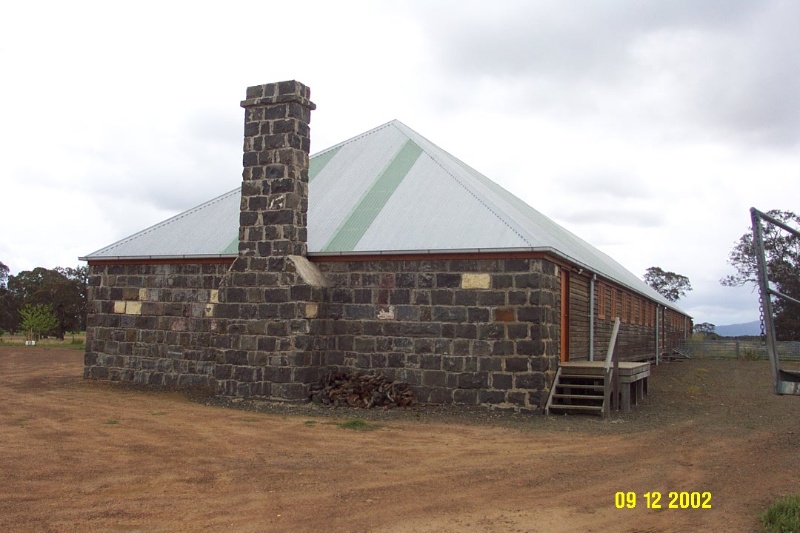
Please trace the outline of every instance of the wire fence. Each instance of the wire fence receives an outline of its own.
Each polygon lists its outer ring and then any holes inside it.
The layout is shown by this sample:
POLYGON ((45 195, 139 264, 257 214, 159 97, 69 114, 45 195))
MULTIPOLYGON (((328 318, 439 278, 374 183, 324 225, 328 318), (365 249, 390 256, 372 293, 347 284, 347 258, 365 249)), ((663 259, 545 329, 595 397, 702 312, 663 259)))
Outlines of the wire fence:
MULTIPOLYGON (((682 347, 691 358, 749 359, 767 359, 768 357, 766 345, 759 340, 696 340, 688 339, 682 343, 682 347)), ((776 344, 780 361, 800 361, 800 342, 794 341, 781 341, 776 344)))

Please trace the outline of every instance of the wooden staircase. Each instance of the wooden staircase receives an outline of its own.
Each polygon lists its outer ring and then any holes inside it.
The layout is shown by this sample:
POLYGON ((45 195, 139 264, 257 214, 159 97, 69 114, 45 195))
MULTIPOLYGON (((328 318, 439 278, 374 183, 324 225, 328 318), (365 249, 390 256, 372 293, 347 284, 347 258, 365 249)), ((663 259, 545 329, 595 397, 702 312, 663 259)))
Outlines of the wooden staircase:
POLYGON ((629 411, 632 403, 638 404, 647 393, 647 381, 650 374, 650 364, 639 362, 620 362, 615 352, 615 346, 621 320, 616 317, 605 361, 582 361, 561 363, 556 373, 544 411, 547 416, 552 412, 557 413, 596 414, 608 419, 612 409, 617 410, 629 411))
MULTIPOLYGON (((552 392, 545 410, 545 414, 562 414, 572 413, 604 415, 606 398, 605 393, 606 388, 604 374, 587 374, 579 369, 559 367, 553 385, 552 392)), ((612 400, 609 396, 608 401, 612 400)))

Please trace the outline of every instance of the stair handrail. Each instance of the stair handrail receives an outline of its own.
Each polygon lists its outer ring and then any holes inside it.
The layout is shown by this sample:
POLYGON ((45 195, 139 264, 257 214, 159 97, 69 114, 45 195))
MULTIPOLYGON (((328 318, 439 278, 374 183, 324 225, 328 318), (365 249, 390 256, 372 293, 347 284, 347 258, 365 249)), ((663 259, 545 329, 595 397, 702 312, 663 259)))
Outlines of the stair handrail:
POLYGON ((552 404, 557 385, 559 381, 562 369, 560 365, 555 375, 548 397, 544 410, 544 415, 549 415, 549 411, 552 404))
POLYGON ((616 317, 604 364, 604 390, 603 417, 607 419, 610 415, 611 401, 613 396, 615 406, 618 410, 619 386, 619 364, 618 357, 615 351, 615 346, 620 325, 620 317, 616 317))

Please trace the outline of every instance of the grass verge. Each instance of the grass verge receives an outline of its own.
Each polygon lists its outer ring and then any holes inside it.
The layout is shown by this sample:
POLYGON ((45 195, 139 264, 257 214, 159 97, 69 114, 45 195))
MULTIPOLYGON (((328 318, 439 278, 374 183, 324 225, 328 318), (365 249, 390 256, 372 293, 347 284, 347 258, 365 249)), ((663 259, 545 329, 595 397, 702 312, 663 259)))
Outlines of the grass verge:
POLYGON ((791 533, 800 532, 800 495, 791 495, 780 499, 770 505, 760 517, 762 525, 762 531, 765 533, 791 533))

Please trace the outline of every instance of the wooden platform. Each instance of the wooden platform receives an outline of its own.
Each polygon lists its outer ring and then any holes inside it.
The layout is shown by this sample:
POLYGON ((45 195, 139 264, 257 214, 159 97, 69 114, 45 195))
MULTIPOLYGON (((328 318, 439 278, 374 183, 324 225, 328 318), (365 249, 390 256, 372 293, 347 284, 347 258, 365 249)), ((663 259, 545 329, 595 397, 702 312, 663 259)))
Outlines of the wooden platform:
MULTIPOLYGON (((619 405, 623 411, 629 411, 632 405, 637 405, 648 393, 648 379, 650 375, 650 363, 644 362, 619 362, 620 392, 619 405)), ((579 375, 604 377, 604 361, 575 361, 559 363, 563 372, 574 376, 579 375)))

